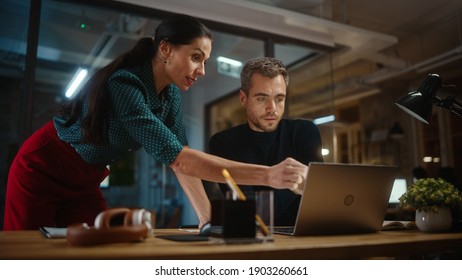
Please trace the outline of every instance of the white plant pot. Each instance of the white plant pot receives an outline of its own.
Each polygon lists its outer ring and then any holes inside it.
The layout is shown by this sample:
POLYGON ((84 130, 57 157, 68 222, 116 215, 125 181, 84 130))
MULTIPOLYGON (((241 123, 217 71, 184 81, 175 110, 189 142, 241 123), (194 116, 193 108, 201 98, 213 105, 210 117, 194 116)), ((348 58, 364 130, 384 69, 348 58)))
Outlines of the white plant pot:
POLYGON ((452 225, 452 218, 450 210, 446 207, 438 208, 438 212, 434 212, 430 211, 426 212, 417 210, 415 219, 417 227, 422 231, 427 232, 436 232, 447 231, 451 229, 452 225))

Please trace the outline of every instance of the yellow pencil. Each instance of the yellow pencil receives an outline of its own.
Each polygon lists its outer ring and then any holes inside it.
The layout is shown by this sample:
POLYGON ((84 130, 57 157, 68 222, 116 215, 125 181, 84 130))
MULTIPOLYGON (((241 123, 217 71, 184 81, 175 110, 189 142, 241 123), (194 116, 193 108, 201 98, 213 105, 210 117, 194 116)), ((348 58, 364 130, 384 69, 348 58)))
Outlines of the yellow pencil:
POLYGON ((262 233, 264 236, 268 236, 269 234, 269 230, 265 223, 264 222, 258 214, 255 215, 255 216, 257 223, 257 224, 260 228, 262 232, 262 233))
POLYGON ((246 198, 245 196, 242 192, 234 180, 231 176, 229 172, 225 169, 222 170, 222 175, 224 176, 226 181, 228 185, 236 196, 237 196, 239 200, 244 200, 245 202, 246 198))
MULTIPOLYGON (((222 169, 222 175, 224 176, 226 181, 228 185, 236 196, 241 200, 245 201, 246 197, 245 196, 229 173, 226 169, 222 169)), ((269 234, 269 230, 265 223, 264 222, 258 214, 255 215, 257 225, 259 226, 264 236, 266 236, 269 234)))

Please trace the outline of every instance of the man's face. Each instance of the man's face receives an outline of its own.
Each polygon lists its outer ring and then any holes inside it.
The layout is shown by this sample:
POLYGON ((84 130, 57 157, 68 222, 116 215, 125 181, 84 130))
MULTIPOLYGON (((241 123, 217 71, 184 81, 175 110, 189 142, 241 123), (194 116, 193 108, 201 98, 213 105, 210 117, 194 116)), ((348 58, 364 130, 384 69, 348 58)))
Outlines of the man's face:
POLYGON ((265 77, 255 72, 252 77, 252 85, 247 96, 241 89, 240 94, 240 101, 246 112, 249 125, 252 130, 263 132, 270 132, 275 130, 284 113, 286 93, 286 85, 282 75, 272 78, 265 77))

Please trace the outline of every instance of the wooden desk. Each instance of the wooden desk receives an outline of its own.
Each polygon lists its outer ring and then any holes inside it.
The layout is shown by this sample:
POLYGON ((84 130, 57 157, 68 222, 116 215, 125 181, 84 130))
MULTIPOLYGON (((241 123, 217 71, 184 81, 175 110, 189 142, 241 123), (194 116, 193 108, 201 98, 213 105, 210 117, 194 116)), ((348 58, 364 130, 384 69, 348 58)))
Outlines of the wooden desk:
MULTIPOLYGON (((231 245, 213 244, 209 241, 189 242, 178 242, 152 237, 148 238, 145 242, 135 243, 122 243, 89 247, 74 247, 68 244, 66 239, 46 239, 37 231, 26 231, 8 232, 2 231, 0 235, 0 259, 355 259, 383 257, 405 258, 418 254, 448 250, 455 250, 462 251, 462 232, 429 234, 418 231, 392 231, 369 234, 351 235, 320 236, 293 237, 276 235, 274 242, 262 244, 231 245)), ((184 234, 184 232, 174 229, 158 229, 155 234, 184 234)))

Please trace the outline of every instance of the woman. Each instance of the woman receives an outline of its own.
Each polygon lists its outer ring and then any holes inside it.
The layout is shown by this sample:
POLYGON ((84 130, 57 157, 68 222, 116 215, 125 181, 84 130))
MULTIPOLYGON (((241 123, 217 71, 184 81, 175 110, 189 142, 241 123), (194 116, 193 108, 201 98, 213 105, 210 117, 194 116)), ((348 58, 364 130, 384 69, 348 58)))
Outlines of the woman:
POLYGON ((183 15, 178 15, 162 22, 157 28, 154 37, 140 39, 135 47, 95 73, 75 98, 61 110, 53 120, 37 131, 23 144, 10 169, 7 186, 4 230, 36 229, 41 226, 65 227, 71 224, 85 222, 91 225, 97 214, 106 208, 106 203, 99 188, 100 182, 109 174, 105 166, 142 147, 157 160, 173 169, 180 184, 190 200, 198 216, 201 226, 210 219, 210 205, 200 179, 224 183, 221 171, 224 167, 234 176, 237 183, 265 185, 277 188, 290 188, 297 192, 308 167, 292 159, 288 159, 272 167, 239 163, 227 160, 188 148, 184 125, 182 119, 179 92, 188 90, 200 76, 205 75, 205 64, 211 53, 211 33, 206 27, 193 18, 183 15))

